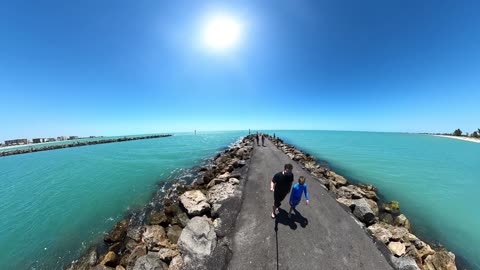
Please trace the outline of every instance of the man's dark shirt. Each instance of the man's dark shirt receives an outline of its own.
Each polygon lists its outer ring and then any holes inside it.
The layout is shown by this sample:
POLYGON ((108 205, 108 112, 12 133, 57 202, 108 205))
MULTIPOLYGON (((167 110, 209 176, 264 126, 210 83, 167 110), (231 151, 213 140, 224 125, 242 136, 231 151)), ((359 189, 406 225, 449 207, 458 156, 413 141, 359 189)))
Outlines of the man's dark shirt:
POLYGON ((275 183, 275 193, 284 194, 288 193, 289 192, 291 187, 294 180, 294 178, 293 173, 288 174, 284 175, 283 172, 277 172, 279 173, 275 174, 272 181, 275 183))

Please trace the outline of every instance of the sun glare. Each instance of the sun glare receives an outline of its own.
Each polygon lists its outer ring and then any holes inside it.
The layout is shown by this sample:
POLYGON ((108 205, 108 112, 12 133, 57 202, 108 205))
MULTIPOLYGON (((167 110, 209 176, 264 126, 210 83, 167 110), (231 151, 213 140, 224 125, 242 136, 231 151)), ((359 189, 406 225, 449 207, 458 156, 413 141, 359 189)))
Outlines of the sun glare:
POLYGON ((221 15, 219 16, 215 16, 208 19, 204 28, 203 37, 203 41, 206 47, 216 50, 224 50, 229 49, 235 47, 241 39, 242 33, 242 27, 241 23, 232 17, 225 15, 221 15))

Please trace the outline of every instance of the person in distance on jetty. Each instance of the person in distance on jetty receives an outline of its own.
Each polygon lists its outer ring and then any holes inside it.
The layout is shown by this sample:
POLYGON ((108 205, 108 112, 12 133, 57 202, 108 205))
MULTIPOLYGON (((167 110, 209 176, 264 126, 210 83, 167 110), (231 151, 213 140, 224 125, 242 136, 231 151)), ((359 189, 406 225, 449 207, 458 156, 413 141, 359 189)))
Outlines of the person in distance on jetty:
POLYGON ((270 190, 274 193, 274 205, 273 205, 271 217, 274 218, 276 217, 276 212, 282 201, 290 191, 292 184, 294 180, 294 176, 292 172, 293 168, 292 164, 284 164, 284 170, 275 174, 271 182, 271 186, 270 190))
POLYGON ((256 136, 257 147, 258 145, 259 147, 259 135, 257 131, 256 136))
POLYGON ((288 218, 292 217, 291 216, 292 209, 296 211, 296 206, 300 203, 303 193, 305 193, 306 205, 310 204, 309 203, 309 197, 308 193, 307 186, 305 183, 305 178, 304 176, 300 176, 298 180, 298 183, 295 184, 292 189, 290 195, 290 202, 289 200, 290 206, 291 206, 288 214, 288 218))
POLYGON ((262 146, 266 146, 264 144, 265 140, 265 136, 263 133, 261 136, 262 146))

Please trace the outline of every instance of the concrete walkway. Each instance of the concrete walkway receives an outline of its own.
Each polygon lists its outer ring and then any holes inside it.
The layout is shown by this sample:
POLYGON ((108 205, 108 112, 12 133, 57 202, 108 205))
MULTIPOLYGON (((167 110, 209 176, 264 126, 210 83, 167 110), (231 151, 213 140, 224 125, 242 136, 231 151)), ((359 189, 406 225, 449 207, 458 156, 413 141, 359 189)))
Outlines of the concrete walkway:
POLYGON ((269 140, 265 140, 265 147, 255 145, 247 178, 242 207, 236 225, 233 246, 233 255, 228 268, 233 270, 240 269, 322 269, 334 270, 357 269, 380 270, 392 268, 375 245, 372 240, 348 213, 331 197, 318 180, 314 180, 311 175, 273 145, 269 140), (292 213, 291 219, 287 219, 288 203, 289 194, 282 203, 280 213, 275 220, 270 217, 273 201, 273 195, 270 189, 270 181, 275 173, 282 170, 285 163, 292 163, 294 167, 293 171, 296 183, 300 175, 306 176, 310 197, 310 205, 306 207, 304 198, 298 208, 299 213, 292 213))

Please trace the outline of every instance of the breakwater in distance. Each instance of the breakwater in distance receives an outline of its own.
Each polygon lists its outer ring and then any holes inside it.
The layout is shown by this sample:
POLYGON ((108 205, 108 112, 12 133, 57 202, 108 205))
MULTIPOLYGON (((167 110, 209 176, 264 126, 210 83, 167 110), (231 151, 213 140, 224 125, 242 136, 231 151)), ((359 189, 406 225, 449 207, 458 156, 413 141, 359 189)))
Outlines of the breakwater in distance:
POLYGON ((156 134, 158 135, 153 135, 134 137, 122 137, 110 139, 99 140, 79 142, 74 142, 65 144, 51 145, 47 145, 40 147, 33 148, 13 149, 9 151, 0 152, 0 157, 13 155, 29 153, 43 151, 59 149, 64 148, 77 147, 91 145, 119 142, 136 140, 149 139, 159 138, 173 136, 172 134, 156 134))

